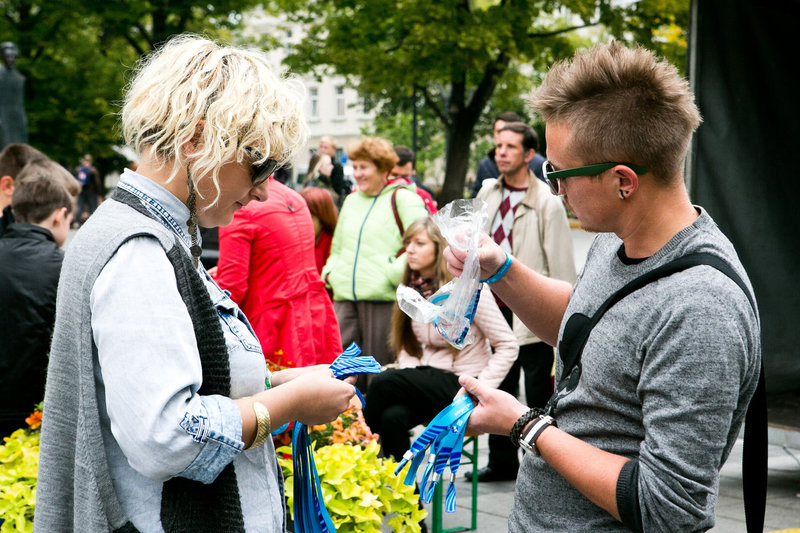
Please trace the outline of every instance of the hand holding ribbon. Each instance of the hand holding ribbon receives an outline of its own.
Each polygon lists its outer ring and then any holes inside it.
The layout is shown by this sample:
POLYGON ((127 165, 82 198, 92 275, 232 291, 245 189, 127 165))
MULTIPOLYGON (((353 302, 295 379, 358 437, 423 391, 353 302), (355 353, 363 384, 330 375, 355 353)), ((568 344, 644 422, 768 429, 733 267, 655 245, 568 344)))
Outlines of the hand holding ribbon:
POLYGON ((474 407, 472 400, 468 395, 460 395, 450 405, 438 413, 421 434, 412 444, 410 449, 406 452, 395 470, 397 475, 410 460, 410 466, 403 483, 407 486, 414 483, 418 469, 426 455, 426 451, 430 449, 428 461, 420 483, 420 493, 422 501, 430 503, 436 486, 448 465, 450 469, 449 484, 445 501, 445 512, 455 512, 455 487, 454 483, 460 463, 464 437, 469 417, 474 407))
MULTIPOLYGON (((295 421, 292 436, 293 464, 294 472, 293 490, 294 502, 294 532, 299 533, 334 533, 336 530, 325 506, 319 477, 314 460, 313 452, 306 425, 295 421)), ((329 366, 335 377, 343 380, 350 376, 363 373, 380 373, 380 366, 372 356, 360 356, 361 350, 357 344, 353 343, 329 366)), ((356 392, 364 407, 366 402, 356 387, 356 392)))

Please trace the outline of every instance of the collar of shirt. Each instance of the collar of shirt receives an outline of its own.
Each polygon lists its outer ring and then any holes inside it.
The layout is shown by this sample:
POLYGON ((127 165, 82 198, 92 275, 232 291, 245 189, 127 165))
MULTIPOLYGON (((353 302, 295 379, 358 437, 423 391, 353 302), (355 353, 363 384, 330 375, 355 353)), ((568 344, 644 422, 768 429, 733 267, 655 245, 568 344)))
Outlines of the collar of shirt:
MULTIPOLYGON (((159 184, 129 169, 125 169, 117 186, 138 197, 146 208, 166 227, 176 234, 188 251, 192 244, 189 235, 187 222, 189 218, 189 210, 185 204, 159 184)), ((202 244, 199 230, 198 232, 198 244, 202 244)))

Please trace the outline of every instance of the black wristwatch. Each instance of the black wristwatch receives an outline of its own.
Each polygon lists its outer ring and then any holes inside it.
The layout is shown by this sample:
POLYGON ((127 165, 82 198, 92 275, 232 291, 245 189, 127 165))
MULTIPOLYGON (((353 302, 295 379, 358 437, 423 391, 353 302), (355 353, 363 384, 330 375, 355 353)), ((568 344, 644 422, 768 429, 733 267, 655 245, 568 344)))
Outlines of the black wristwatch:
POLYGON ((535 445, 536 440, 547 427, 551 426, 558 427, 555 419, 550 416, 544 415, 539 415, 529 426, 522 435, 519 441, 519 446, 524 450, 531 453, 535 456, 540 456, 540 453, 535 445))

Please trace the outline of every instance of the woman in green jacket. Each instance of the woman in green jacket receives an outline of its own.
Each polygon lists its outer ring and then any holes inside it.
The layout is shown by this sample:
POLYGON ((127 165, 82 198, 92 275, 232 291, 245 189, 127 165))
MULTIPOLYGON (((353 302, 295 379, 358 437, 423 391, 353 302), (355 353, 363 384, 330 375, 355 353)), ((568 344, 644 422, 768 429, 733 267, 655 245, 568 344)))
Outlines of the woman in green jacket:
MULTIPOLYGON (((349 149, 348 156, 352 162, 357 190, 346 197, 339 216, 331 247, 331 253, 321 275, 333 292, 334 304, 344 346, 356 341, 365 354, 371 355, 383 365, 393 361, 394 357, 388 345, 391 317, 396 290, 405 267, 405 255, 402 250, 402 236, 404 229, 417 219, 428 215, 421 198, 413 190, 397 184, 388 184, 388 175, 398 159, 390 142, 380 138, 364 138, 349 149)), ((357 385, 366 393, 367 380, 360 380, 357 385)))

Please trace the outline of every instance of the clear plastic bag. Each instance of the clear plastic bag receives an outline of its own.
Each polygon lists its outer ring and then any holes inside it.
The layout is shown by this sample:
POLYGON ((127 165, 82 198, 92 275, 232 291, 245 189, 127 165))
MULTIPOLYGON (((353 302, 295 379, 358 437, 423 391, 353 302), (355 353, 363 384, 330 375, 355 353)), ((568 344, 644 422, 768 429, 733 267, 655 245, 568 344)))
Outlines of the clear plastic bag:
POLYGON ((456 200, 448 204, 433 216, 434 221, 451 247, 466 252, 466 257, 462 274, 443 286, 426 301, 417 291, 403 285, 397 288, 397 301, 400 308, 413 320, 425 323, 434 323, 439 334, 456 348, 461 349, 474 341, 470 329, 476 310, 482 286, 480 282, 480 269, 477 252, 480 233, 485 228, 488 217, 486 203, 477 199, 470 200, 456 200))

